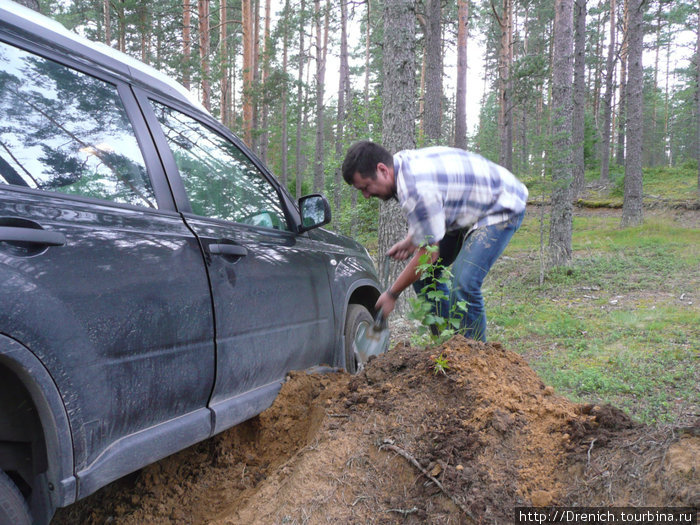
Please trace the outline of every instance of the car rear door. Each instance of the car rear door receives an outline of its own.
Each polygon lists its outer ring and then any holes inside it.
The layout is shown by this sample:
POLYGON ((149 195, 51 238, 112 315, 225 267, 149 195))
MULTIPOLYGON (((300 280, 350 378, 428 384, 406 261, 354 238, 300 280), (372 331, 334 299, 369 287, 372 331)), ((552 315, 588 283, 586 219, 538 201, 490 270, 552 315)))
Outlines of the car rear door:
POLYGON ((130 86, 63 57, 51 59, 51 52, 24 41, 21 47, 0 41, 0 277, 0 332, 14 338, 35 353, 53 377, 65 403, 71 425, 81 497, 125 473, 210 435, 212 414, 206 407, 213 386, 215 363, 211 298, 199 242, 177 214, 167 182, 130 86), (180 421, 175 439, 167 422, 180 421))
POLYGON ((187 223, 197 235, 204 249, 213 298, 216 324, 217 364, 216 382, 210 406, 216 413, 216 431, 220 430, 256 414, 270 404, 287 372, 333 361, 334 323, 327 269, 328 257, 307 235, 295 235, 292 213, 275 183, 232 136, 189 113, 186 108, 178 108, 143 94, 139 99, 152 127, 160 129, 154 135, 168 173, 170 177, 173 193, 187 223))

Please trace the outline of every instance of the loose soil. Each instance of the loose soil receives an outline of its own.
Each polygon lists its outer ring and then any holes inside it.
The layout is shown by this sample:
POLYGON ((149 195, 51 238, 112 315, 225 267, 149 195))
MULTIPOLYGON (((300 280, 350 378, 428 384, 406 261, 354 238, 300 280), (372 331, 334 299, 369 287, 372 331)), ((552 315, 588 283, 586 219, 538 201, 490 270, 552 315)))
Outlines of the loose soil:
POLYGON ((642 427, 613 407, 574 404, 545 386, 523 358, 497 344, 476 343, 458 336, 439 346, 422 350, 400 342, 385 355, 373 359, 357 377, 341 373, 322 375, 290 374, 273 406, 256 418, 116 482, 88 498, 57 513, 53 523, 184 524, 301 524, 340 523, 413 524, 512 523, 514 506, 688 506, 700 504, 700 420, 687 429, 642 427), (435 358, 441 355, 448 362, 445 372, 435 371, 435 358))

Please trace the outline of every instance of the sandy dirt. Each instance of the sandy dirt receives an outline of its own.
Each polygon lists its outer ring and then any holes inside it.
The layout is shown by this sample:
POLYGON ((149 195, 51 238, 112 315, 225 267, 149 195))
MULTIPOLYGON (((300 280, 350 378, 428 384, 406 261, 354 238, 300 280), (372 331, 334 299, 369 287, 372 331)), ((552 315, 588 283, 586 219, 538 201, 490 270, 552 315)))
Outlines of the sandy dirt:
POLYGON ((88 498, 57 513, 53 523, 182 524, 303 524, 341 523, 412 524, 512 523, 514 506, 649 506, 662 505, 687 506, 700 503, 700 424, 685 429, 659 429, 638 425, 616 408, 574 404, 547 388, 521 357, 499 345, 478 343, 457 336, 441 346, 419 350, 402 342, 371 362, 355 377, 342 373, 323 375, 291 374, 273 406, 256 418, 116 482, 88 498), (444 373, 435 371, 435 357, 442 355, 448 363, 444 373))

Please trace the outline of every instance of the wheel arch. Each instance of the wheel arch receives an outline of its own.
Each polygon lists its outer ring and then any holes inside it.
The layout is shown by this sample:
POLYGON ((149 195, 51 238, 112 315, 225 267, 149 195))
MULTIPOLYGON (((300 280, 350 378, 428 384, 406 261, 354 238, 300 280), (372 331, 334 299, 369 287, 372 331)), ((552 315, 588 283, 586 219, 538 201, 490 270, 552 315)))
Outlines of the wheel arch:
POLYGON ((27 398, 21 400, 31 404, 33 415, 26 415, 27 421, 35 417, 34 423, 41 429, 42 437, 38 445, 43 450, 33 450, 31 455, 44 453, 46 470, 31 480, 25 480, 32 488, 32 500, 30 504, 37 520, 37 509, 42 515, 48 512, 50 516, 55 508, 65 506, 74 502, 76 498, 76 479, 73 474, 74 459, 71 433, 66 408, 52 377, 39 359, 26 347, 14 339, 0 333, 0 368, 3 374, 22 385, 24 391, 18 394, 27 398))

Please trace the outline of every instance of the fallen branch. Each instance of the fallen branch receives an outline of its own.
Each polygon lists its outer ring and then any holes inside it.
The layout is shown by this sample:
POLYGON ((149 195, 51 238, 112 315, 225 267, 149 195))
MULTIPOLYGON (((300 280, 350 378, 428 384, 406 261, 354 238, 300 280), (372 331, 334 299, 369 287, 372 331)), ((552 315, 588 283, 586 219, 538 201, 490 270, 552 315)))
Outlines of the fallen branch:
POLYGON ((473 521, 476 522, 476 519, 461 502, 456 499, 456 497, 449 493, 439 481, 422 467, 418 461, 414 457, 404 450, 392 444, 386 442, 378 448, 392 450, 406 459, 418 469, 440 489, 454 504, 458 506, 463 513, 473 521))
POLYGON ((590 466, 591 456, 591 452, 593 448, 593 446, 597 439, 593 439, 588 449, 587 456, 587 465, 590 466))
POLYGON ((414 507, 410 509, 388 509, 388 512, 392 512, 404 515, 405 516, 418 512, 418 507, 414 507))

